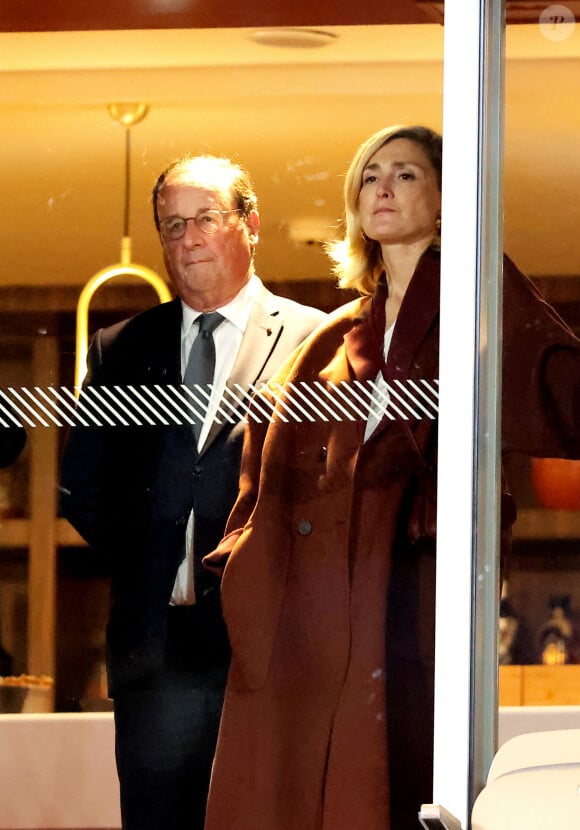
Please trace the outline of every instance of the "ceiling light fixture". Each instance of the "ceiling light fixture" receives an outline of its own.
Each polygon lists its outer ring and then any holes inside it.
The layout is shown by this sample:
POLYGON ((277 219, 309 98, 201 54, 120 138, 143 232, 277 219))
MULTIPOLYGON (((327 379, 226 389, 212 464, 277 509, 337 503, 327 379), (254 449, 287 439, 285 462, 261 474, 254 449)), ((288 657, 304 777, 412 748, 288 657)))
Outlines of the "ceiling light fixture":
POLYGON ((135 276, 148 282, 157 292, 160 302, 168 301, 173 297, 167 285, 152 269, 131 262, 130 215, 130 166, 131 156, 130 133, 133 126, 143 120, 148 111, 148 105, 140 103, 114 103, 107 106, 110 117, 125 128, 125 187, 123 233, 121 243, 121 255, 120 262, 102 269, 85 283, 78 300, 76 314, 75 357, 75 394, 79 397, 82 382, 86 373, 86 360, 88 349, 88 318, 90 301, 97 289, 110 279, 120 275, 135 276))
POLYGON ((328 31, 302 28, 283 27, 285 28, 267 28, 254 30, 248 33, 247 37, 254 42, 259 45, 281 48, 304 49, 318 48, 329 45, 337 39, 337 35, 328 31))
POLYGON ((332 240, 337 235, 336 223, 331 219, 320 217, 302 217, 291 220, 285 224, 285 228, 290 241, 299 246, 320 246, 325 242, 332 240))

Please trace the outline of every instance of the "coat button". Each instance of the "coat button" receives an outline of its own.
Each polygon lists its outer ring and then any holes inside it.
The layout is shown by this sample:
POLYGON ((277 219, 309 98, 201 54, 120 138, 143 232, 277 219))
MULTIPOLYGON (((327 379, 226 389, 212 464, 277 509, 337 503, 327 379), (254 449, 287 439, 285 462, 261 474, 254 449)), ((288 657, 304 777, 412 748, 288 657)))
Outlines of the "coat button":
POLYGON ((312 524, 309 520, 303 519, 299 521, 298 529, 299 533, 304 536, 309 535, 312 531, 312 524))
POLYGON ((197 465, 193 468, 193 477, 196 478, 201 478, 203 474, 203 469, 201 466, 197 465))

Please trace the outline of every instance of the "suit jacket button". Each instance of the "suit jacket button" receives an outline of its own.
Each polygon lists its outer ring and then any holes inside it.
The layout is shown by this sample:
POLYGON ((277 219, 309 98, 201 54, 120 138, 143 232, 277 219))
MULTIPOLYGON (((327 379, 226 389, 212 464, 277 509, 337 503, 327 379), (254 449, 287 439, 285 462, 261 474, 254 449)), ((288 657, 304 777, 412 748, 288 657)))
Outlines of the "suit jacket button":
POLYGON ((303 519, 299 522, 298 528, 299 534, 303 536, 309 535, 312 531, 312 524, 309 520, 303 519))
POLYGON ((203 473, 203 468, 200 466, 195 466, 193 470, 193 477, 196 478, 201 478, 201 477, 203 473))

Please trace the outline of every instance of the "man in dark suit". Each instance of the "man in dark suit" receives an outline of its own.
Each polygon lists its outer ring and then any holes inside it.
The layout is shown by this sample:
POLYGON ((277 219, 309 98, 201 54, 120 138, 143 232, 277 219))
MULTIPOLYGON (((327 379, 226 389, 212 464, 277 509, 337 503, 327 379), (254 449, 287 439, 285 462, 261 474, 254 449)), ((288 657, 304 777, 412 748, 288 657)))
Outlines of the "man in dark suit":
POLYGON ((101 386, 113 390, 145 387, 156 394, 154 409, 163 407, 163 389, 209 381, 201 377, 199 344, 212 347, 201 359, 205 372, 210 359, 209 405, 197 437, 194 424, 168 422, 165 426, 151 425, 144 406, 141 426, 78 426, 71 430, 63 459, 61 488, 63 512, 84 538, 107 557, 112 576, 112 608, 107 632, 109 685, 115 711, 117 765, 121 788, 121 805, 124 830, 201 830, 229 659, 229 646, 221 614, 217 579, 201 567, 201 558, 218 544, 237 493, 243 434, 241 418, 212 417, 224 387, 238 391, 263 382, 323 319, 322 312, 271 294, 253 272, 253 254, 260 230, 256 199, 247 173, 226 159, 204 156, 179 160, 162 173, 153 191, 154 214, 167 269, 178 297, 174 301, 157 306, 125 322, 97 332, 89 349, 89 371, 84 390, 101 386))

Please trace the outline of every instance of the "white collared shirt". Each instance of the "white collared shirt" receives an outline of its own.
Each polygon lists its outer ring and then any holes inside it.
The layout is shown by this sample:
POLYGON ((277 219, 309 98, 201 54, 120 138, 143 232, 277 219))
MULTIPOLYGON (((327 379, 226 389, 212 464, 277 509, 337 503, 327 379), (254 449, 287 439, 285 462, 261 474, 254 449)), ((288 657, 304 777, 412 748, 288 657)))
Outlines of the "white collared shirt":
MULTIPOLYGON (((254 273, 250 279, 229 303, 216 309, 225 318, 213 332, 216 355, 216 362, 211 396, 198 441, 198 450, 202 449, 206 440, 226 383, 231 374, 248 322, 253 302, 261 284, 259 279, 254 273)), ((195 603, 193 541, 194 515, 191 511, 186 532, 186 553, 178 571, 171 599, 171 605, 190 605, 195 603)), ((192 344, 198 332, 197 320, 201 313, 189 307, 182 300, 181 369, 182 379, 184 374, 192 344)))
MULTIPOLYGON (((370 438, 382 420, 385 408, 387 407, 390 397, 387 384, 383 376, 382 372, 378 372, 375 382, 376 390, 370 403, 369 415, 366 424, 364 438, 365 443, 370 438)), ((383 355, 386 362, 393 335, 395 323, 393 323, 385 332, 384 338, 383 355)))

